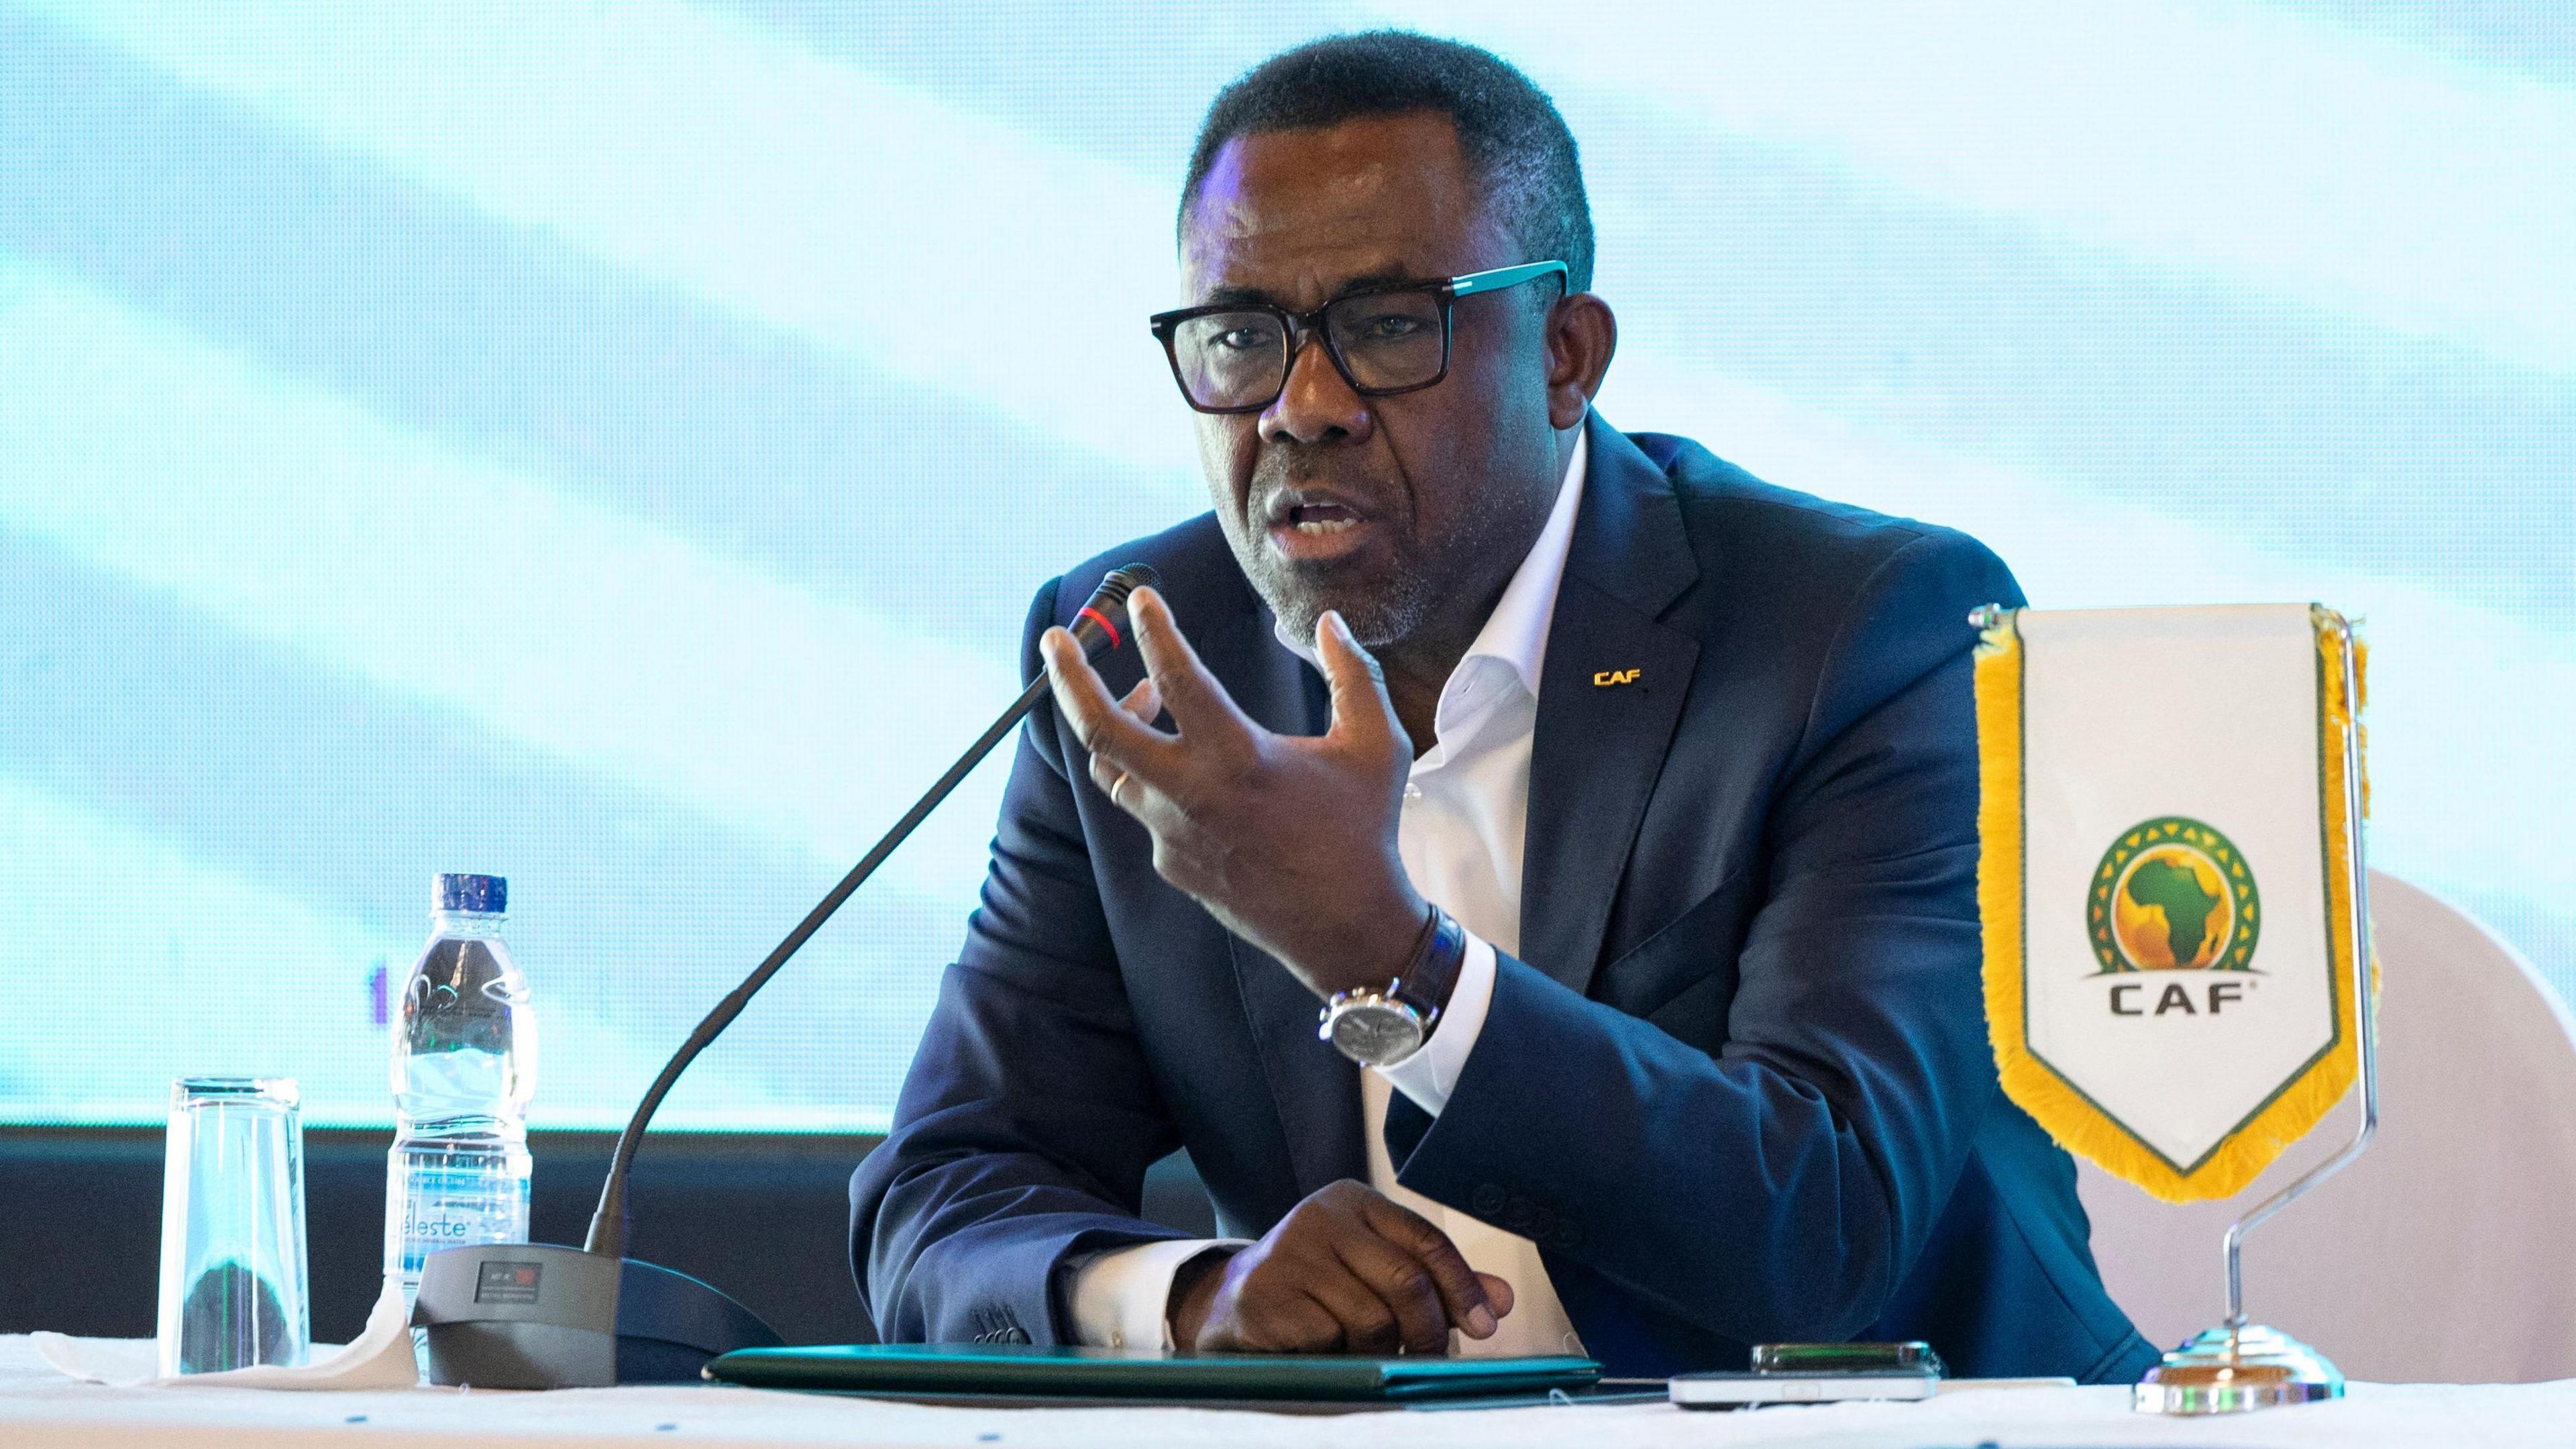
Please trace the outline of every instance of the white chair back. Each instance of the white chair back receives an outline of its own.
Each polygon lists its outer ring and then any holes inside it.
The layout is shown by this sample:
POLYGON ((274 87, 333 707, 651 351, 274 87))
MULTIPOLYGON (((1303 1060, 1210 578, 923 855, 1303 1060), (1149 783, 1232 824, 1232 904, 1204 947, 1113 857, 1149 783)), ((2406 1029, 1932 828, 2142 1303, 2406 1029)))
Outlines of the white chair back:
MULTIPOLYGON (((2359 1159, 2248 1237, 2243 1255, 2247 1314, 2322 1350, 2353 1380, 2455 1382, 2534 1381, 2576 1377, 2576 1019, 2520 956, 2466 915, 2420 889, 2373 871, 2370 898, 2380 964, 2380 1133, 2359 1159)), ((2235 1217, 2347 1142, 2359 1121, 2358 1091, 2242 1194, 2225 1202, 2167 1205, 2079 1161, 2080 1193, 2093 1223, 2093 1248, 2110 1291, 2150 1341, 2169 1348, 2224 1317, 2221 1237, 2235 1217)))

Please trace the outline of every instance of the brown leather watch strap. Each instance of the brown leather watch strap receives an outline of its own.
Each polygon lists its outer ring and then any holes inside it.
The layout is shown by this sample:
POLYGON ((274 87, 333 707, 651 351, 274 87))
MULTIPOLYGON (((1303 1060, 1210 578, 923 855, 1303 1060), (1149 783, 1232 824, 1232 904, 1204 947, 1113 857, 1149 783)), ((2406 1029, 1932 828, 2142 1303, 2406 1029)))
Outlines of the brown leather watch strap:
POLYGON ((1426 1024, 1436 1024, 1439 1014, 1444 1012, 1462 971, 1466 947, 1465 934, 1458 922, 1434 903, 1430 908, 1424 936, 1407 968, 1397 979, 1394 994, 1414 1005, 1423 1014, 1426 1024))

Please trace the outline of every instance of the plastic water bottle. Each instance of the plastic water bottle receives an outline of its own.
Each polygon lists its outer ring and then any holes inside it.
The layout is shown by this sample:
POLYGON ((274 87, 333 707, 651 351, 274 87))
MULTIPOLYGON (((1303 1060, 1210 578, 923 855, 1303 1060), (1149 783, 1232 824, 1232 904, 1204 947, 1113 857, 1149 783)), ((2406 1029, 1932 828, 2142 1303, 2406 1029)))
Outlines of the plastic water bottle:
POLYGON ((427 1255, 454 1246, 527 1241, 532 1163, 526 1144, 525 1115, 536 1077, 537 1039, 527 986, 498 934, 506 907, 506 880, 489 875, 440 874, 434 879, 432 936, 409 976, 393 1021, 391 1079, 396 1105, 396 1138, 389 1154, 385 1273, 401 1281, 407 1303, 416 1295, 427 1255))

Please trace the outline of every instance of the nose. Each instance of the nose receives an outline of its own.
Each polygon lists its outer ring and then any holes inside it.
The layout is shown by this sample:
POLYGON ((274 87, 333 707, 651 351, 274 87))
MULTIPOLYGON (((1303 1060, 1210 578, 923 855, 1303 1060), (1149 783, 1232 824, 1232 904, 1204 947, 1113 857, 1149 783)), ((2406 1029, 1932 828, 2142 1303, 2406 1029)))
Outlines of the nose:
POLYGON ((1292 441, 1311 444, 1366 438, 1374 427, 1369 401, 1356 393, 1328 354, 1318 331, 1305 334, 1291 358, 1288 375, 1280 394, 1260 417, 1261 435, 1266 442, 1292 441))

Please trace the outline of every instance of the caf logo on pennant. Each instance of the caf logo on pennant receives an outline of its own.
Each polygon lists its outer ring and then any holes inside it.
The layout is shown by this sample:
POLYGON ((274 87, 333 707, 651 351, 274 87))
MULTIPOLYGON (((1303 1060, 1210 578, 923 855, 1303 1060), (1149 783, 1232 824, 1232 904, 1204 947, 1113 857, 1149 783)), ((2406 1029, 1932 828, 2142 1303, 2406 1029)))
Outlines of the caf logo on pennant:
POLYGON ((2093 878, 2085 918, 2102 973, 2166 970, 2250 971, 2261 928, 2260 890, 2242 853, 2217 829, 2186 817, 2168 816, 2149 820, 2118 837, 2104 853, 2093 878))
POLYGON ((2359 1069, 2354 957, 2360 930, 2358 729, 2346 680, 2348 628, 2331 613, 2295 606, 1997 613, 1986 622, 1975 665, 1980 791, 1979 901, 1988 1027, 2004 1092, 2065 1147, 2156 1196, 2175 1201, 2221 1199, 2244 1189, 2352 1086, 2359 1069), (2193 680, 2190 706, 2140 694, 2141 681, 2193 680))

